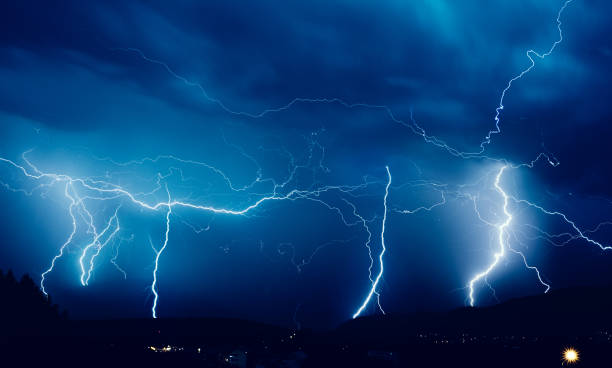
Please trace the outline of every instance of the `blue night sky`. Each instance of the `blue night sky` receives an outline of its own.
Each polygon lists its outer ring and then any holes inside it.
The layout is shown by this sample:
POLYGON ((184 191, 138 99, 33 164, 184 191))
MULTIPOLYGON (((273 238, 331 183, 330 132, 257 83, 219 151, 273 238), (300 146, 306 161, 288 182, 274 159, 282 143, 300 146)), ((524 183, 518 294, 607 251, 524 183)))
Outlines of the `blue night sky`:
POLYGON ((611 144, 612 4, 604 0, 386 1, 314 1, 305 2, 99 1, 66 1, 56 4, 28 1, 5 2, 0 8, 0 198, 2 206, 0 268, 39 277, 46 270, 44 289, 75 318, 150 317, 158 293, 156 312, 159 317, 230 316, 289 325, 331 327, 354 316, 371 290, 375 291, 360 315, 449 309, 469 304, 470 280, 493 266, 472 285, 475 306, 563 287, 611 282, 612 236, 611 144), (545 53, 560 41, 545 59, 533 55, 536 65, 507 89, 499 116, 500 134, 495 134, 495 114, 507 83, 531 66, 526 50, 545 53), (492 130, 490 143, 480 144, 492 130), (560 13, 562 41, 556 20, 560 13))

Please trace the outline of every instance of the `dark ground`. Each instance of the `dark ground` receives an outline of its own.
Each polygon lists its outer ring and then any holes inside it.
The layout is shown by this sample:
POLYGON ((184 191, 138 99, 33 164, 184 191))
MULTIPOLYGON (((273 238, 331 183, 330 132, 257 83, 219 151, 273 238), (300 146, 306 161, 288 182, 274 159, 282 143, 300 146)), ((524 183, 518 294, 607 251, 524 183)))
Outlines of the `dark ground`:
POLYGON ((220 318, 186 319, 79 321, 71 320, 41 294, 27 275, 19 282, 10 274, 0 275, 0 291, 3 296, 0 308, 0 367, 22 366, 89 367, 227 367, 231 366, 264 367, 563 367, 562 350, 570 346, 579 351, 580 359, 574 367, 612 367, 612 287, 585 287, 553 291, 549 294, 512 300, 489 308, 464 308, 445 313, 365 317, 344 323, 332 331, 296 330, 246 321, 220 318))

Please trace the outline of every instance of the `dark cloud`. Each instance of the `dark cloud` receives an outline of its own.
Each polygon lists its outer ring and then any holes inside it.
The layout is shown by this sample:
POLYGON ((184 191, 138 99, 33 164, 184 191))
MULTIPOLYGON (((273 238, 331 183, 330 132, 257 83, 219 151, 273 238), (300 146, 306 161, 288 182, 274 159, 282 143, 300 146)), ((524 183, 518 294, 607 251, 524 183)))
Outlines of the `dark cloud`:
MULTIPOLYGON (((0 10, 0 134, 4 135, 0 155, 13 157, 35 146, 40 161, 84 170, 75 154, 124 160, 167 154, 210 162, 226 169, 238 181, 246 183, 257 173, 256 161, 264 175, 284 176, 291 155, 300 158, 313 138, 325 148, 316 154, 330 170, 315 179, 324 182, 358 182, 367 176, 378 182, 367 195, 363 210, 371 217, 380 216, 385 164, 391 165, 398 180, 394 200, 409 204, 436 197, 437 191, 403 193, 401 183, 421 178, 458 186, 492 169, 496 163, 484 160, 461 160, 428 143, 405 126, 391 120, 383 108, 347 107, 340 103, 295 103, 291 108, 255 119, 222 109, 253 114, 285 105, 295 98, 339 98, 348 102, 389 106, 397 118, 409 123, 411 114, 427 132, 464 151, 474 151, 494 124, 495 109, 507 81, 529 65, 526 49, 545 52, 558 37, 555 19, 561 0, 371 2, 315 0, 306 3, 266 1, 244 3, 185 1, 173 5, 165 1, 138 2, 66 1, 56 4, 27 1, 6 2, 0 10)), ((494 135, 486 154, 516 163, 527 162, 544 150, 562 162, 556 169, 539 162, 534 170, 519 170, 509 179, 517 193, 566 209, 588 226, 601 222, 602 212, 584 213, 590 197, 611 198, 610 145, 611 27, 608 2, 574 0, 563 14, 564 42, 509 91, 501 117, 502 134, 494 135)), ((271 305, 283 321, 301 299, 306 321, 327 324, 341 320, 365 292, 350 281, 367 285, 367 261, 359 235, 350 245, 330 247, 309 266, 320 271, 297 278, 286 251, 297 248, 307 255, 314 244, 352 235, 332 225, 314 234, 309 229, 336 223, 314 208, 299 208, 299 217, 290 209, 270 209, 273 214, 245 225, 221 219, 205 243, 213 248, 194 251, 217 273, 195 282, 202 267, 193 256, 180 277, 184 254, 203 246, 201 238, 182 234, 183 244, 169 254, 167 278, 192 287, 177 288, 165 307, 177 314, 230 312, 252 318, 272 318, 271 305), (242 300, 226 290, 237 290, 248 298, 269 300, 254 307, 252 314, 227 305, 242 300), (336 299, 324 322, 317 322, 317 308, 336 299), (257 264, 242 268, 238 278, 233 272, 237 261, 257 264), (193 300, 208 307, 185 309, 183 300, 193 300), (244 226, 245 233, 228 242, 236 226, 244 226), (262 239, 269 248, 263 252, 251 246, 262 239), (268 267, 271 258, 275 265, 258 277, 258 271, 268 267), (269 218, 282 217, 280 225, 269 218), (317 285, 335 280, 319 290, 317 285), (342 268, 332 266, 341 258, 342 268), (234 256, 226 258, 228 246, 234 256)), ((486 246, 466 249, 465 244, 488 244, 488 232, 477 226, 469 203, 458 199, 445 211, 426 216, 392 217, 390 260, 383 301, 398 311, 449 303, 459 306, 464 295, 446 293, 460 286, 488 254, 486 246), (411 259, 425 259, 421 264, 412 266, 411 259), (439 260, 445 267, 432 266, 439 260)), ((192 173, 198 185, 190 195, 206 200, 229 201, 216 192, 215 182, 207 175, 192 173)), ((24 261, 12 250, 5 256, 32 272, 39 272, 55 248, 51 245, 36 260, 24 261)), ((81 311, 100 308, 75 302, 76 291, 68 285, 61 295, 81 311)), ((8 192, 0 200, 24 216, 28 214, 8 192)), ((142 306, 135 301, 126 314, 142 315, 142 306)), ((31 236, 15 235, 15 241, 36 242, 31 236)), ((89 170, 109 169, 95 160, 89 170)), ((546 270, 553 276, 561 271, 552 265, 546 270)), ((91 292, 107 296, 103 285, 91 292)), ((135 284, 148 283, 145 272, 135 284)), ((68 266, 58 274, 69 275, 68 266)), ((6 228, 22 228, 17 222, 6 228)), ((313 179, 305 172, 303 182, 313 179)))

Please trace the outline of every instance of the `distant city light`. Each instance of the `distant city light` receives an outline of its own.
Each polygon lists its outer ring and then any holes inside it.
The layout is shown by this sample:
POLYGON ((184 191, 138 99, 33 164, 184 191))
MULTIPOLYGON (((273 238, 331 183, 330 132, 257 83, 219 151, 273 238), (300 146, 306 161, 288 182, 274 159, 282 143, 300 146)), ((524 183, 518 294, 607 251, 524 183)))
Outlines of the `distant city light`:
POLYGON ((563 359, 565 363, 574 363, 578 361, 579 360, 579 356, 578 351, 573 348, 568 348, 564 350, 563 355, 563 359))
POLYGON ((149 346, 148 349, 154 352, 160 352, 164 353, 171 352, 177 352, 182 351, 185 349, 182 347, 180 347, 168 345, 161 347, 149 346))

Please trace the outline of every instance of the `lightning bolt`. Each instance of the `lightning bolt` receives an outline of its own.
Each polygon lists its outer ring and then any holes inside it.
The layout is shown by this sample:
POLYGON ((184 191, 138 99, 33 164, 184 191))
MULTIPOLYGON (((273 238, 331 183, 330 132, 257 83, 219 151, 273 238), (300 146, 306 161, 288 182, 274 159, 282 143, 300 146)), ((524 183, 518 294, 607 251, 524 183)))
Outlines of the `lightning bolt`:
MULTIPOLYGON (((511 251, 519 255, 527 268, 535 271, 541 284, 546 287, 545 292, 548 292, 551 286, 543 281, 540 272, 537 267, 529 265, 525 256, 522 252, 514 249, 507 245, 508 238, 506 230, 512 221, 512 216, 508 211, 508 203, 510 198, 500 185, 500 180, 508 165, 508 163, 500 168, 496 176, 494 184, 495 189, 499 192, 503 199, 503 212, 506 217, 505 221, 500 224, 496 225, 498 233, 498 250, 493 256, 493 260, 485 270, 475 275, 470 281, 468 285, 469 292, 468 296, 470 306, 474 306, 475 302, 474 293, 474 285, 482 279, 487 277, 496 267, 501 259, 505 256, 506 248, 511 251)), ((530 62, 529 66, 518 74, 509 80, 501 94, 498 106, 495 111, 495 129, 488 132, 484 139, 480 145, 480 151, 475 154, 481 155, 485 150, 485 146, 491 143, 492 135, 501 133, 500 120, 501 113, 504 108, 504 99, 514 83, 531 71, 536 65, 535 57, 543 59, 552 54, 555 49, 563 40, 563 36, 561 16, 564 11, 573 0, 566 0, 558 11, 556 19, 558 33, 559 37, 546 52, 540 54, 532 49, 527 51, 526 55, 530 62)), ((525 166, 530 168, 533 167, 536 161, 543 157, 553 166, 557 166, 560 163, 545 153, 540 153, 534 160, 529 163, 512 166, 516 168, 525 166)), ((535 206, 539 209, 548 214, 553 214, 560 215, 578 231, 579 236, 584 235, 577 227, 562 214, 558 213, 550 213, 538 206, 535 206)), ((533 205, 532 203, 520 200, 521 202, 533 205)), ((590 239, 583 237, 588 241, 590 239)))
POLYGON ((558 33, 559 37, 546 52, 541 54, 531 49, 526 52, 526 55, 530 62, 529 66, 514 77, 510 79, 501 94, 499 102, 494 119, 495 121, 495 129, 488 132, 484 139, 480 145, 481 148, 480 153, 484 152, 486 145, 490 144, 492 135, 501 133, 500 122, 500 115, 504 107, 504 100, 507 93, 511 88, 514 82, 520 79, 531 71, 536 65, 534 58, 534 56, 540 59, 544 59, 552 54, 555 49, 563 40, 562 22, 561 19, 562 14, 567 7, 574 0, 566 0, 558 11, 556 19, 558 33))
POLYGON ((550 286, 543 278, 539 269, 535 266, 529 264, 525 255, 520 251, 512 247, 509 240, 511 235, 517 242, 522 244, 515 231, 511 231, 510 227, 513 217, 508 208, 510 201, 518 203, 528 203, 536 207, 533 203, 522 200, 518 200, 505 192, 500 183, 503 175, 508 166, 502 166, 495 176, 494 187, 503 199, 502 207, 505 218, 503 222, 496 224, 489 222, 482 217, 476 206, 474 207, 480 220, 496 229, 497 233, 497 242, 498 250, 493 256, 493 260, 485 270, 475 275, 469 282, 467 287, 469 291, 468 298, 470 306, 475 306, 474 287, 479 281, 484 280, 494 294, 494 289, 486 280, 487 276, 493 271, 505 255, 507 250, 520 256, 523 263, 526 268, 535 272, 539 281, 545 287, 544 294, 550 290, 550 286))
POLYGON ((94 229, 94 234, 96 234, 92 242, 85 247, 79 260, 81 271, 81 284, 84 286, 88 285, 92 270, 93 271, 95 258, 99 255, 101 249, 105 247, 114 237, 120 230, 119 221, 117 216, 119 208, 118 207, 114 214, 110 219, 106 227, 98 234, 94 229), (94 253, 90 258, 88 271, 85 271, 84 260, 88 252, 91 248, 95 248, 94 253), (115 225, 115 228, 105 241, 101 243, 100 239, 111 229, 114 221, 115 225))
POLYGON ((40 287, 42 292, 48 297, 48 293, 45 288, 44 284, 46 275, 52 271, 55 266, 56 261, 63 256, 65 248, 72 242, 76 233, 77 229, 77 223, 76 218, 74 213, 74 209, 77 203, 75 199, 70 195, 69 190, 71 187, 70 181, 65 184, 65 195, 70 201, 69 210, 69 214, 71 218, 72 222, 72 230, 67 240, 61 245, 59 253, 55 256, 53 258, 51 262, 50 267, 41 274, 41 278, 40 287))
MULTIPOLYGON (((368 225, 368 221, 364 217, 357 213, 357 210, 355 205, 347 201, 345 202, 350 205, 353 209, 353 213, 361 222, 363 227, 366 231, 368 235, 366 240, 365 245, 368 251, 368 255, 370 260, 370 263, 368 269, 368 277, 372 286, 373 286, 375 282, 373 278, 372 270, 374 265, 374 259, 372 255, 372 250, 370 245, 372 238, 372 234, 368 225)), ((380 298, 380 294, 377 290, 373 290, 377 297, 377 304, 380 311, 384 314, 384 311, 381 304, 380 298)))
POLYGON ((377 293, 378 284, 383 276, 384 270, 384 265, 383 258, 386 251, 385 238, 385 232, 388 209, 387 208, 387 202, 389 191, 390 186, 392 181, 392 177, 388 166, 385 166, 388 178, 387 184, 385 188, 385 192, 383 201, 384 209, 381 230, 380 240, 382 249, 378 257, 379 263, 379 272, 374 281, 369 292, 366 297, 362 304, 358 309, 353 315, 353 319, 357 318, 363 311, 369 303, 373 295, 377 293))
POLYGON ((156 255, 155 258, 155 266, 153 272, 153 281, 151 285, 151 290, 154 295, 154 299, 151 311, 153 319, 157 318, 157 314, 156 309, 159 295, 157 289, 157 275, 159 267, 159 260, 161 255, 166 248, 168 244, 170 229, 170 217, 172 213, 171 199, 169 190, 166 185, 166 190, 168 194, 167 210, 166 217, 166 225, 165 236, 164 241, 162 246, 159 250, 155 250, 156 255))
POLYGON ((475 283, 488 276, 494 269, 505 254, 506 229, 510 224, 512 220, 512 216, 508 210, 508 204, 509 198, 500 185, 500 180, 507 166, 502 166, 499 170, 495 178, 494 187, 499 192, 503 199, 503 212, 506 218, 502 223, 497 225, 499 250, 494 255, 492 263, 483 271, 475 275, 469 282, 469 302, 471 306, 474 306, 475 301, 474 296, 474 287, 475 283))

